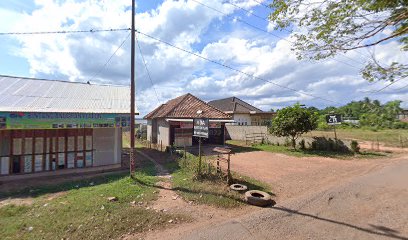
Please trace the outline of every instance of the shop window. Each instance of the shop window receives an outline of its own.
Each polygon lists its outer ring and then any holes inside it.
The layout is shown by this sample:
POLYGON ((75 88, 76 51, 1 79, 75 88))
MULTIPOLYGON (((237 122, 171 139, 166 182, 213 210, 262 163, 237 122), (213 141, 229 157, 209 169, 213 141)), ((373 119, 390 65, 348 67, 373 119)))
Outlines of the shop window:
POLYGON ((48 171, 50 170, 50 154, 47 154, 45 160, 45 169, 43 170, 48 171))
POLYGON ((84 156, 83 152, 78 152, 76 153, 76 157, 77 167, 79 168, 83 168, 84 166, 84 156))
POLYGON ((7 175, 9 174, 9 170, 10 158, 8 157, 1 157, 0 160, 0 174, 3 175, 7 175))
POLYGON ((31 173, 33 169, 32 162, 32 155, 27 155, 25 156, 24 157, 24 173, 31 173))
POLYGON ((93 155, 91 151, 87 151, 86 154, 85 159, 86 157, 86 165, 87 167, 91 167, 93 164, 93 155))
POLYGON ((75 151, 75 137, 68 137, 67 146, 67 151, 71 151, 69 152, 75 151))
POLYGON ((86 150, 92 150, 92 136, 86 136, 86 150))
POLYGON ((71 152, 67 154, 67 168, 74 168, 75 166, 75 152, 71 152))
POLYGON ((43 152, 43 138, 35 138, 35 154, 42 154, 43 152))
POLYGON ((34 168, 35 172, 39 172, 43 171, 43 155, 35 155, 35 164, 34 168))
POLYGON ((83 136, 78 136, 77 139, 77 151, 82 151, 83 149, 83 142, 84 144, 83 140, 83 136))
POLYGON ((22 138, 14 138, 13 141, 13 155, 21 155, 22 153, 22 138))
POLYGON ((58 152, 65 152, 65 137, 59 137, 58 140, 58 152))
POLYGON ((64 169, 65 167, 65 153, 58 153, 58 161, 57 168, 60 169, 64 169))
POLYGON ((33 138, 25 138, 24 150, 24 154, 32 154, 33 150, 32 148, 33 146, 33 138))

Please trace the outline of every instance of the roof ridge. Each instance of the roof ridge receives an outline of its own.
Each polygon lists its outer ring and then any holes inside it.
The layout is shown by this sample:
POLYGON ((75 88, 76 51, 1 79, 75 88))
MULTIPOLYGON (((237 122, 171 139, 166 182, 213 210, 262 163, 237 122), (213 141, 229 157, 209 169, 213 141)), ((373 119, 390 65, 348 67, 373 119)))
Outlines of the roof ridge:
POLYGON ((58 82, 74 84, 80 84, 94 86, 104 86, 121 87, 125 87, 129 88, 129 86, 124 85, 106 84, 100 84, 96 83, 96 84, 93 83, 89 84, 85 82, 69 81, 53 79, 38 78, 30 77, 21 77, 17 76, 5 75, 0 74, 0 79, 1 77, 12 78, 20 79, 33 80, 47 81, 54 82, 58 82))
POLYGON ((216 107, 206 102, 195 96, 191 94, 190 94, 191 96, 198 100, 206 105, 211 107, 218 111, 219 112, 225 115, 229 115, 227 114, 223 111, 222 111, 216 107))
MULTIPOLYGON (((167 115, 175 109, 185 100, 188 95, 194 96, 189 93, 186 94, 185 94, 181 96, 178 97, 182 98, 178 103, 167 111, 166 110, 165 115, 167 115)), ((173 100, 177 99, 176 97, 175 99, 171 99, 173 100)), ((168 103, 167 101, 166 104, 168 103)))
MULTIPOLYGON (((264 112, 264 111, 260 109, 245 101, 244 101, 241 99, 237 97, 233 97, 235 98, 242 102, 243 103, 248 105, 260 111, 260 112, 264 112)), ((246 107, 244 105, 240 104, 240 105, 246 107)))

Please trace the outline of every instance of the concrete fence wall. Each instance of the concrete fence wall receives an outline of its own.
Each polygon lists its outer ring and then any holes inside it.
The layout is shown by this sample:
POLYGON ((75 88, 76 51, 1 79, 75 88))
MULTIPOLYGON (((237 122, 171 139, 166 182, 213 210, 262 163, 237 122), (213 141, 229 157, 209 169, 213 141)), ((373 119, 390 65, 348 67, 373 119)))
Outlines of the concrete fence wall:
POLYGON ((245 141, 245 136, 248 134, 266 134, 268 133, 267 126, 248 126, 230 125, 226 125, 226 140, 241 140, 245 141))

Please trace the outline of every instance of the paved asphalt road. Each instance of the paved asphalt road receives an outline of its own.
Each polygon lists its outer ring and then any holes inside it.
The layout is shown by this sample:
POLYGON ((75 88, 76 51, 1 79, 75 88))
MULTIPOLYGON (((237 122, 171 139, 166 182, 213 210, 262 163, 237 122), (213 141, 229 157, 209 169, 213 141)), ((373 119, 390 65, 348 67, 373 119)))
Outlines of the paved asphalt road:
POLYGON ((339 184, 333 187, 309 194, 298 199, 276 204, 275 206, 261 210, 237 219, 233 219, 216 226, 210 226, 203 229, 198 229, 182 239, 321 239, 408 239, 408 157, 405 159, 383 168, 359 177, 354 178, 346 182, 339 180, 339 184))

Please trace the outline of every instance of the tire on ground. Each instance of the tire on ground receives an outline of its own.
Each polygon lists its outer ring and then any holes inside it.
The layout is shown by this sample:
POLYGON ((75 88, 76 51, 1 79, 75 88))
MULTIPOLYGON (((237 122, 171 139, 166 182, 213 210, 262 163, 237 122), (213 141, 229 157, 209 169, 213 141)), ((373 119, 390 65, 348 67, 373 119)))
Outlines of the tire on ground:
POLYGON ((246 186, 242 184, 232 184, 231 186, 230 184, 230 189, 232 190, 242 192, 240 191, 245 191, 247 190, 247 186, 246 186))
POLYGON ((245 199, 249 204, 257 206, 264 207, 272 204, 272 201, 271 196, 267 193, 262 191, 254 190, 250 190, 245 193, 245 199))

